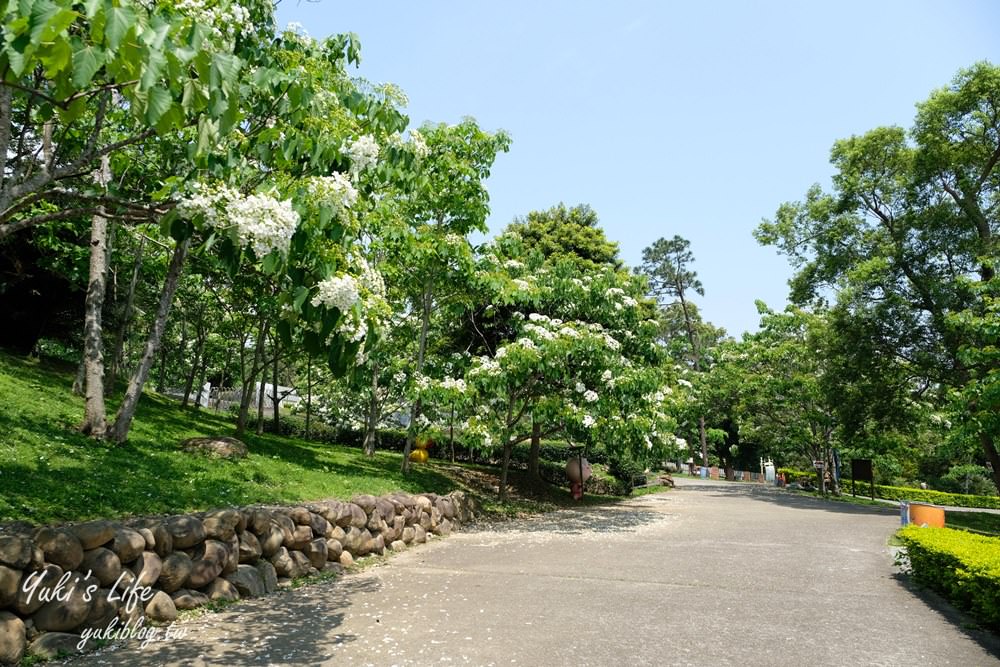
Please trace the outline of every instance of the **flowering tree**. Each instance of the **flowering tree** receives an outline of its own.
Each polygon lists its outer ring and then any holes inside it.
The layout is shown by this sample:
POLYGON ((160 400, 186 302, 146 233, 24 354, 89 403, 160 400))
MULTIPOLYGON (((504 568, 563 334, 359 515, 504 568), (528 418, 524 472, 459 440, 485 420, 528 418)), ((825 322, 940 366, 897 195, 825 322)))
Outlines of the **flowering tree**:
MULTIPOLYGON (((413 364, 412 376, 423 375, 432 315, 440 308, 468 294, 465 288, 474 265, 472 249, 466 237, 471 231, 485 231, 485 221, 488 214, 488 194, 483 184, 497 155, 509 147, 509 138, 504 132, 490 133, 484 131, 470 118, 456 125, 427 125, 422 128, 421 136, 427 152, 421 177, 414 188, 400 197, 399 210, 405 225, 386 231, 388 263, 395 279, 409 288, 410 307, 420 318, 416 359, 413 364)), ((409 454, 414 444, 422 400, 417 396, 411 405, 409 430, 402 465, 403 472, 409 470, 409 454)))
MULTIPOLYGON (((178 241, 145 353, 128 389, 114 428, 114 440, 124 440, 169 309, 176 280, 192 243, 201 254, 211 250, 234 279, 251 279, 245 270, 251 267, 270 282, 278 313, 270 318, 287 347, 297 339, 309 354, 324 354, 332 370, 343 373, 354 361, 371 329, 386 315, 382 277, 367 264, 361 245, 359 207, 388 182, 405 181, 421 146, 389 146, 380 153, 378 137, 391 137, 406 125, 391 96, 362 94, 343 72, 346 61, 357 58, 356 45, 351 38, 332 38, 321 42, 287 31, 272 49, 256 54, 252 84, 243 90, 243 122, 201 164, 198 179, 168 178, 164 194, 176 193, 176 205, 160 224, 178 241)), ((261 309, 257 339, 263 338, 267 317, 261 309)))
POLYGON ((487 449, 499 449, 502 458, 501 495, 506 496, 507 473, 513 446, 522 441, 559 434, 584 443, 601 443, 615 452, 662 456, 677 444, 669 404, 672 391, 662 370, 655 363, 655 321, 642 318, 647 309, 631 294, 642 295, 642 280, 610 268, 583 273, 575 262, 546 263, 539 255, 524 258, 518 234, 506 233, 485 248, 476 272, 479 289, 493 295, 488 302, 515 310, 499 324, 489 322, 489 313, 482 313, 478 328, 483 337, 476 349, 483 353, 474 358, 461 386, 454 379, 437 385, 442 390, 461 391, 473 413, 462 425, 464 439, 487 449))

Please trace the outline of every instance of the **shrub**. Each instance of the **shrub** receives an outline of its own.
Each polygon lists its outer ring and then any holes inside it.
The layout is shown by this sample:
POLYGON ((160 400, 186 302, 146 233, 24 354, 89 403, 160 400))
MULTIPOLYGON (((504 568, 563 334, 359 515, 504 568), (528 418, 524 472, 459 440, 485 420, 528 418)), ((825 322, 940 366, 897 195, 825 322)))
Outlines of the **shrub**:
POLYGON ((776 473, 780 475, 783 474, 785 479, 788 483, 797 482, 801 480, 807 481, 811 483, 815 483, 817 478, 817 474, 815 470, 805 470, 788 467, 782 467, 777 469, 776 473))
MULTIPOLYGON (((589 494, 613 496, 627 495, 631 487, 625 489, 622 483, 607 473, 601 464, 592 464, 592 476, 584 485, 584 491, 589 494)), ((560 462, 540 460, 539 465, 539 473, 543 480, 554 485, 568 488, 570 483, 565 471, 565 462, 560 462)))
MULTIPOLYGON (((948 493, 907 487, 897 487, 881 485, 875 485, 876 495, 881 498, 891 500, 905 500, 960 507, 1000 509, 1000 497, 994 496, 980 496, 948 493)), ((841 483, 843 488, 849 488, 849 480, 841 483)), ((868 490, 867 482, 861 484, 861 489, 868 490)))
POLYGON ((630 493, 636 482, 640 477, 644 481, 644 473, 645 467, 634 460, 626 456, 620 456, 611 459, 608 465, 608 472, 621 483, 625 490, 625 494, 630 493))
POLYGON ((987 469, 977 465, 960 465, 953 467, 933 485, 943 492, 979 495, 994 495, 998 492, 987 469))
POLYGON ((983 536, 947 528, 924 528, 909 526, 899 531, 899 537, 905 545, 912 575, 915 581, 945 596, 957 606, 970 612, 994 630, 1000 629, 1000 538, 983 536))

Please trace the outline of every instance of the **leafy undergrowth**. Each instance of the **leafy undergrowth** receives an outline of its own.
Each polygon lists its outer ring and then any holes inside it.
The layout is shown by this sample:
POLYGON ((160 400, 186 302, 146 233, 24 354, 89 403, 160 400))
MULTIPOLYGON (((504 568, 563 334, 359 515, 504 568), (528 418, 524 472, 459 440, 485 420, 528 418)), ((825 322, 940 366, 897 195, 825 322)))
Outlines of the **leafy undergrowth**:
MULTIPOLYGON (((581 504, 571 498, 568 489, 531 482, 525 472, 512 469, 510 499, 505 505, 497 502, 498 471, 491 467, 433 462, 416 466, 407 477, 400 472, 401 454, 381 451, 369 459, 358 449, 266 434, 244 436, 250 452, 246 460, 228 461, 180 451, 179 442, 193 436, 232 435, 234 427, 230 417, 201 410, 181 409, 174 400, 152 394, 142 398, 128 444, 117 447, 85 437, 75 430, 83 415, 83 399, 71 393, 73 367, 0 353, 0 471, 0 521, 27 521, 35 524, 192 511, 221 506, 261 503, 288 503, 326 498, 347 498, 360 493, 377 495, 394 491, 446 493, 461 488, 476 496, 487 517, 515 517, 581 504)), ((616 498, 586 494, 583 504, 608 503, 616 498)))
POLYGON ((501 503, 498 498, 499 472, 496 468, 481 465, 465 464, 461 465, 440 463, 434 466, 458 481, 464 488, 475 496, 483 513, 489 518, 498 519, 519 518, 542 512, 553 511, 562 508, 605 504, 621 499, 621 497, 586 493, 580 501, 573 499, 568 489, 533 480, 526 471, 515 469, 510 470, 508 479, 509 485, 507 502, 501 503))

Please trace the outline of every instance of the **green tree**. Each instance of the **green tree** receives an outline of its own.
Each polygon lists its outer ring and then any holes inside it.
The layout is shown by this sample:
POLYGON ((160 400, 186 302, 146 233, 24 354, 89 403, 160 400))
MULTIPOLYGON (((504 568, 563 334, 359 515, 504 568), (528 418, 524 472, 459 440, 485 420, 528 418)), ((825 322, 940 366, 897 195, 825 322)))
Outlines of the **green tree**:
MULTIPOLYGON (((909 131, 896 127, 881 128, 836 143, 831 153, 835 171, 832 194, 813 186, 802 202, 781 205, 774 220, 763 223, 755 233, 760 242, 778 247, 798 269, 792 283, 792 297, 798 304, 834 296, 842 319, 863 324, 858 329, 869 333, 867 343, 858 347, 850 362, 858 368, 872 368, 890 358, 908 367, 914 388, 926 386, 959 391, 995 370, 988 359, 973 367, 964 352, 977 343, 967 330, 952 325, 948 315, 966 311, 983 318, 988 307, 970 277, 986 284, 992 279, 1000 212, 1000 68, 985 62, 959 72, 951 85, 935 92, 917 107, 916 121, 909 131)), ((977 436, 983 455, 1000 482, 1000 461, 993 432, 983 429, 977 436)), ((973 414, 980 409, 975 402, 967 407, 973 414)))
POLYGON ((622 264, 618 256, 618 244, 608 240, 600 226, 597 214, 589 205, 584 204, 568 207, 561 203, 544 211, 531 211, 526 217, 516 219, 508 226, 508 230, 519 234, 527 252, 537 251, 554 263, 568 258, 583 269, 595 269, 606 265, 621 269, 622 264))
MULTIPOLYGON (((704 289, 696 273, 691 267, 695 259, 688 240, 676 235, 671 239, 661 238, 643 250, 643 261, 639 271, 648 278, 651 293, 668 313, 679 309, 689 347, 688 361, 695 372, 700 372, 702 367, 703 337, 696 321, 697 313, 690 301, 692 292, 704 296, 704 289)), ((703 466, 708 466, 708 446, 704 416, 699 416, 699 437, 703 466)))

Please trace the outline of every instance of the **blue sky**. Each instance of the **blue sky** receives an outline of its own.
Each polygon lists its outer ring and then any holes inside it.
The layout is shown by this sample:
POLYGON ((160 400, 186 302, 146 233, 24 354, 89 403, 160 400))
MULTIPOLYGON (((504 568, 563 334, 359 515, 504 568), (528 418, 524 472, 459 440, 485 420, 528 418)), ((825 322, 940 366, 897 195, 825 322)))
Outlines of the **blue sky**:
POLYGON ((494 233, 518 216, 562 202, 591 204, 628 264, 638 265, 642 249, 657 238, 677 234, 690 239, 706 294, 697 300, 706 318, 735 335, 757 328, 756 298, 778 309, 784 306, 790 267, 772 248, 758 247, 750 232, 782 202, 799 199, 812 183, 829 184, 829 149, 834 141, 882 125, 911 125, 915 103, 951 80, 957 70, 981 59, 1000 64, 1000 3, 994 2, 727 2, 353 2, 284 2, 279 5, 279 23, 298 22, 314 37, 353 30, 361 37, 363 63, 357 74, 375 82, 395 82, 409 95, 411 120, 453 122, 469 114, 487 129, 503 128, 513 136, 511 152, 499 158, 488 182, 491 200, 490 228, 494 233))

